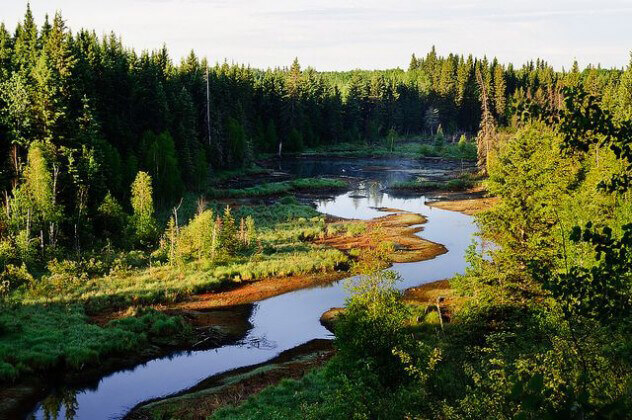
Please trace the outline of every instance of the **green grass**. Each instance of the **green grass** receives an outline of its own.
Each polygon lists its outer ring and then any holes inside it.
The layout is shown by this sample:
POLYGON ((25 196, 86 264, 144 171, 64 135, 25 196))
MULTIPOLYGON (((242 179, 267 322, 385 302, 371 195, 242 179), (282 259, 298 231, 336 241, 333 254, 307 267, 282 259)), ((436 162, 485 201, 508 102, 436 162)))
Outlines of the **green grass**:
MULTIPOLYGON (((329 272, 345 268, 349 263, 348 257, 340 251, 325 246, 313 244, 310 240, 325 235, 326 224, 323 217, 311 206, 299 203, 294 197, 288 196, 269 206, 241 206, 233 211, 236 220, 250 216, 255 219, 257 246, 227 260, 213 263, 205 259, 171 265, 150 260, 149 254, 138 251, 131 251, 125 254, 103 252, 100 259, 97 252, 87 261, 79 263, 65 259, 51 264, 49 273, 14 291, 2 305, 0 315, 0 382, 20 379, 26 375, 58 368, 74 370, 103 362, 109 354, 139 351, 149 343, 159 342, 161 337, 176 338, 184 329, 180 320, 155 312, 146 312, 110 323, 106 328, 91 324, 85 312, 177 301, 193 294, 217 289, 228 283, 257 280, 268 277, 279 277, 280 282, 284 276, 329 272)), ((311 182, 300 181, 297 186, 333 185, 327 181, 311 182)), ((209 203, 215 214, 221 214, 221 203, 209 203)))
MULTIPOLYGON (((310 411, 323 402, 326 397, 334 393, 341 384, 331 379, 325 369, 319 369, 311 372, 299 380, 286 379, 274 386, 265 389, 238 407, 224 407, 214 412, 210 419, 252 419, 256 418, 277 419, 310 418, 310 411)), ((344 413, 338 413, 341 419, 344 413)))
POLYGON ((228 189, 226 190, 209 188, 208 194, 210 197, 217 198, 223 197, 240 198, 257 197, 279 195, 289 194, 293 192, 304 191, 331 190, 340 190, 348 187, 346 182, 339 180, 323 178, 306 178, 287 181, 265 183, 250 187, 239 189, 228 189))
POLYGON ((0 315, 0 381, 15 380, 22 376, 56 368, 66 368, 70 370, 77 370, 89 366, 95 366, 104 361, 104 357, 113 354, 121 354, 139 349, 147 344, 160 342, 162 336, 168 335, 185 337, 191 330, 179 318, 152 311, 146 311, 126 319, 110 322, 105 328, 90 323, 81 305, 56 305, 48 306, 16 305, 11 307, 4 307, 0 315))
MULTIPOLYGON (((348 257, 340 251, 308 242, 325 232, 325 220, 311 206, 300 204, 292 197, 286 197, 279 203, 268 206, 241 207, 234 212, 236 220, 251 215, 255 220, 259 245, 253 252, 217 263, 201 260, 179 265, 154 262, 151 266, 144 268, 117 266, 108 274, 102 276, 86 277, 73 271, 66 273, 61 272, 46 276, 36 282, 33 287, 15 292, 13 299, 29 304, 68 303, 82 302, 91 310, 99 310, 109 307, 125 307, 130 305, 174 302, 193 294, 217 290, 229 283, 258 280, 263 278, 329 272, 348 264, 348 257)), ((210 205, 218 214, 221 205, 210 205)))
POLYGON ((215 184, 223 182, 233 178, 246 176, 263 174, 269 172, 269 169, 262 168, 256 165, 252 165, 245 168, 241 168, 229 170, 223 170, 212 173, 212 177, 209 181, 209 184, 215 184))
POLYGON ((392 184, 389 189, 396 191, 408 191, 412 192, 417 191, 445 190, 450 191, 463 191, 475 187, 480 184, 481 181, 479 177, 467 174, 460 177, 445 181, 437 181, 417 180, 397 182, 392 184))
MULTIPOLYGON (((325 219, 311 206, 298 203, 294 197, 284 197, 279 203, 267 206, 241 207, 233 211, 236 219, 251 216, 255 219, 258 244, 256 249, 218 263, 202 260, 172 265, 153 262, 147 268, 148 259, 145 253, 138 269, 127 263, 138 260, 134 250, 128 256, 113 258, 116 262, 105 275, 99 273, 107 269, 108 264, 100 260, 92 274, 86 271, 85 265, 63 260, 54 264, 52 272, 34 281, 34 285, 17 289, 2 306, 0 314, 0 382, 19 379, 23 376, 56 368, 77 369, 102 362, 107 355, 138 351, 149 343, 160 342, 161 337, 170 338, 182 336, 181 332, 186 330, 179 319, 152 311, 111 322, 106 328, 89 323, 86 312, 148 304, 172 302, 193 294, 216 289, 227 283, 258 280, 263 278, 327 272, 346 267, 349 263, 348 257, 338 250, 308 242, 325 234, 325 219)), ((211 203, 210 207, 218 213, 221 207, 219 203, 211 203)))
POLYGON ((408 158, 437 157, 472 160, 476 160, 476 145, 470 142, 460 143, 449 143, 435 142, 431 139, 415 137, 416 138, 404 138, 398 139, 392 147, 385 141, 373 143, 342 143, 310 149, 302 153, 305 155, 320 155, 342 157, 404 157, 408 158))

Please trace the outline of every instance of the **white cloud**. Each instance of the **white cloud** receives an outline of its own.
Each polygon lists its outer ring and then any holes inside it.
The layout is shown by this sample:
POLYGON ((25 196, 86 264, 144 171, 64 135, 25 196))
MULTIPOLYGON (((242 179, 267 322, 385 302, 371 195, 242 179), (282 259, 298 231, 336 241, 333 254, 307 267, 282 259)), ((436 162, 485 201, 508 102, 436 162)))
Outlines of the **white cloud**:
MULTIPOLYGON (((31 0, 32 9, 40 21, 44 14, 60 9, 71 28, 89 27, 102 34, 111 30, 123 36, 124 42, 138 49, 153 49, 166 43, 175 59, 187 54, 190 48, 213 61, 229 60, 264 67, 286 65, 297 55, 303 64, 322 69, 376 68, 405 67, 412 52, 423 55, 434 44, 440 52, 496 56, 503 62, 511 61, 518 65, 529 59, 540 57, 559 67, 569 66, 576 57, 582 64, 601 62, 604 66, 622 66, 627 64, 632 43, 632 31, 628 28, 632 17, 632 2, 628 0, 604 0, 599 3, 586 0, 462 0, 396 0, 388 2, 381 0, 128 0, 31 0)), ((24 14, 26 0, 0 0, 0 17, 10 28, 24 14)))

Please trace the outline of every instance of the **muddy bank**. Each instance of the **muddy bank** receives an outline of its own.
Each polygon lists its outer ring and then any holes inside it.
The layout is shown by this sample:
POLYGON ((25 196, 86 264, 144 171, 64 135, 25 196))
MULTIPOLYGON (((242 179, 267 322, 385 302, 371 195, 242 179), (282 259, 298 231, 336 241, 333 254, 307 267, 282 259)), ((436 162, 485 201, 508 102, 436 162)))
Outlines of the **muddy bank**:
MULTIPOLYGON (((448 322, 451 314, 457 306, 463 303, 464 298, 456 296, 450 285, 449 280, 441 280, 410 288, 403 291, 403 299, 407 304, 430 306, 434 309, 434 306, 439 302, 442 308, 442 312, 446 315, 448 322)), ((333 333, 334 331, 334 325, 339 316, 344 313, 345 309, 336 307, 330 309, 322 314, 320 318, 320 323, 326 328, 333 333)))
POLYGON ((227 405, 236 405, 269 386, 276 384, 286 378, 298 379, 314 368, 322 365, 331 358, 334 352, 332 342, 328 340, 317 339, 281 353, 273 359, 267 362, 226 372, 206 379, 195 386, 171 396, 143 403, 132 410, 125 418, 134 420, 162 418, 172 418, 205 419, 217 409, 227 405))
POLYGON ((170 311, 187 310, 196 310, 222 307, 252 303, 292 291, 307 288, 328 284, 348 276, 348 271, 340 271, 329 273, 321 273, 309 275, 284 277, 280 278, 268 278, 253 282, 245 283, 235 288, 225 291, 194 295, 189 300, 177 303, 169 307, 170 311))
POLYGON ((347 227, 354 224, 360 225, 366 230, 361 233, 352 235, 348 234, 335 235, 318 240, 317 243, 328 245, 347 253, 352 250, 360 250, 374 247, 381 242, 388 241, 393 243, 394 251, 389 257, 394 263, 415 262, 430 259, 447 252, 446 248, 442 245, 421 238, 415 234, 424 230, 422 225, 428 221, 425 217, 417 213, 405 212, 397 209, 379 208, 378 210, 386 212, 396 212, 395 214, 391 214, 366 221, 351 221, 334 223, 330 225, 335 229, 337 225, 347 227))
POLYGON ((489 197, 484 189, 480 188, 476 188, 460 192, 434 192, 428 195, 427 205, 431 207, 435 207, 447 210, 460 212, 469 215, 475 215, 481 212, 489 209, 495 205, 498 201, 498 197, 489 197))
MULTIPOLYGON (((339 218, 327 217, 334 229, 338 226, 362 225, 365 230, 361 233, 352 235, 341 233, 324 237, 315 241, 316 243, 330 246, 346 253, 352 250, 361 250, 376 246, 380 241, 392 241, 396 247, 390 257, 395 263, 420 261, 430 259, 447 252, 444 246, 421 238, 415 234, 423 230, 422 224, 428 220, 419 214, 402 212, 366 221, 352 220, 343 220, 339 218)), ((292 291, 331 283, 349 276, 349 270, 295 276, 268 278, 253 282, 245 282, 229 290, 195 295, 185 301, 168 306, 169 311, 195 310, 230 306, 255 302, 292 291)), ((400 211, 395 209, 384 209, 384 211, 400 211)))
POLYGON ((331 332, 334 333, 334 326, 339 316, 345 312, 345 308, 332 308, 322 314, 319 320, 321 324, 331 332))

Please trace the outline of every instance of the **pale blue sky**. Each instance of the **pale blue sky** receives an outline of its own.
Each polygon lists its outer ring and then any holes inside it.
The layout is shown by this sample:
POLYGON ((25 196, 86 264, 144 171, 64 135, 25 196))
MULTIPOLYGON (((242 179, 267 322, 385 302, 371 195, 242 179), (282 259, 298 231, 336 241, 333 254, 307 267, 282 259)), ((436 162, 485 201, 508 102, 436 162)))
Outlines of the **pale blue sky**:
MULTIPOLYGON (((324 70, 407 67, 411 53, 425 54, 434 43, 440 53, 455 53, 496 56, 502 61, 519 64, 536 57, 544 58, 558 68, 569 67, 575 57, 580 64, 599 63, 606 67, 627 66, 632 48, 632 0, 361 0, 35 0, 31 0, 32 10, 40 23, 45 13, 61 10, 69 26, 74 30, 84 27, 94 29, 100 34, 113 30, 122 36, 125 43, 139 49, 155 49, 166 43, 173 58, 177 60, 191 49, 213 62, 227 60, 264 68, 287 65, 297 55, 302 65, 324 70)), ((0 0, 0 20, 12 29, 24 13, 26 0, 0 0)))

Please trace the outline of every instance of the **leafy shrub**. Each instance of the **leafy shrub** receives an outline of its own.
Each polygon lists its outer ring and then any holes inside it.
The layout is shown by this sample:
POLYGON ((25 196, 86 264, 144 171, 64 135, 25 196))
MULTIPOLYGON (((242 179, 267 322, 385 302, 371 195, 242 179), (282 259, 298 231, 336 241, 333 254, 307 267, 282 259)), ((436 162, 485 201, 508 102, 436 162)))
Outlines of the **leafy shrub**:
POLYGON ((95 219, 95 226, 98 232, 102 232, 108 238, 120 245, 125 244, 125 233, 129 218, 115 197, 108 192, 100 206, 98 207, 97 216, 95 219))
POLYGON ((336 344, 341 360, 351 371, 355 370, 360 375, 376 375, 379 382, 385 386, 393 386, 409 380, 405 365, 394 349, 406 354, 417 353, 418 346, 408 329, 411 314, 407 305, 403 302, 401 292, 392 287, 399 278, 394 271, 376 271, 363 276, 350 286, 353 294, 347 301, 345 311, 335 324, 336 344))
POLYGON ((0 288, 4 290, 0 291, 0 296, 7 294, 10 290, 14 290, 22 286, 28 286, 33 284, 34 280, 33 276, 29 272, 25 264, 23 264, 19 267, 12 264, 8 264, 0 275, 0 288))

